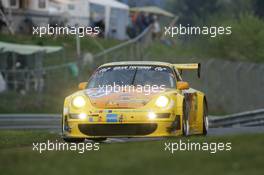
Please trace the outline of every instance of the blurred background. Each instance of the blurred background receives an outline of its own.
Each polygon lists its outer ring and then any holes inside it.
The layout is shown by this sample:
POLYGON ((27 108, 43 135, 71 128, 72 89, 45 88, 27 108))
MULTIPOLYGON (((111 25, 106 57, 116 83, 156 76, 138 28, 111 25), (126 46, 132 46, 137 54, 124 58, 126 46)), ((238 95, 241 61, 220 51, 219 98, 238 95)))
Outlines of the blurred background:
POLYGON ((176 172, 182 174, 230 174, 234 175, 263 174, 264 144, 263 136, 264 110, 256 110, 264 107, 264 97, 263 93, 264 79, 264 0, 126 0, 0 0, 0 172, 5 175, 12 174, 67 174, 71 173, 110 174, 171 174, 176 172), (78 83, 87 80, 95 69, 102 64, 114 61, 145 60, 165 61, 172 63, 187 63, 200 62, 202 66, 200 80, 195 72, 183 73, 184 79, 190 82, 191 86, 206 93, 210 115, 221 115, 218 117, 210 116, 210 129, 207 137, 201 137, 197 136, 150 140, 144 138, 140 141, 136 139, 107 139, 106 143, 100 143, 100 151, 88 151, 82 154, 72 151, 47 151, 40 154, 32 149, 32 143, 61 142, 60 129, 62 111, 64 98, 77 90, 78 83), (164 35, 164 26, 180 26, 215 26, 232 27, 232 35, 219 35, 214 38, 204 35, 186 35, 176 36, 172 38, 164 35), (179 143, 179 140, 190 143, 232 143, 232 151, 220 151, 215 154, 211 154, 207 151, 178 151, 174 154, 164 151, 164 143, 179 143), (77 35, 33 35, 33 27, 43 27, 48 25, 54 27, 100 27, 100 34, 83 36, 77 35), (250 111, 244 113, 232 114, 243 111, 250 111))
POLYGON ((82 81, 87 81, 92 72, 101 64, 114 61, 145 60, 167 61, 173 63, 185 63, 198 62, 202 63, 202 74, 201 79, 197 78, 195 73, 187 73, 183 75, 186 80, 190 81, 191 86, 205 92, 207 96, 211 114, 225 114, 263 108, 264 100, 262 91, 264 86, 264 1, 258 0, 198 0, 194 1, 188 0, 145 0, 139 1, 131 0, 6 0, 0 0, 0 113, 61 113, 64 97, 77 90, 77 84, 82 81), (214 38, 204 35, 183 35, 171 38, 164 35, 164 26, 178 26, 179 24, 194 26, 232 26, 232 35, 219 35, 214 38), (100 32, 98 36, 89 35, 82 37, 71 35, 46 35, 41 37, 33 34, 33 27, 50 25, 68 27, 75 26, 100 26, 100 32))

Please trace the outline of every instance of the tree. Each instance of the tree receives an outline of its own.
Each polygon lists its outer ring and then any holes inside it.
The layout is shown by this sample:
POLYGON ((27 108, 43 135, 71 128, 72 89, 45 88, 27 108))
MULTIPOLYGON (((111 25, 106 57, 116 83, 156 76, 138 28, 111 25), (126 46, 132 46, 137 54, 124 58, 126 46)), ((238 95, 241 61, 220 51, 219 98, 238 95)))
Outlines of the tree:
POLYGON ((213 1, 211 0, 168 0, 167 5, 168 8, 174 13, 179 16, 179 20, 178 22, 184 25, 188 24, 193 25, 200 22, 205 23, 208 16, 209 16, 215 13, 219 12, 220 8, 221 8, 218 0, 213 1))
POLYGON ((180 17, 178 22, 184 25, 190 24, 191 25, 203 24, 207 24, 208 20, 211 21, 214 17, 215 22, 224 20, 223 18, 227 19, 234 18, 239 19, 240 16, 246 14, 254 14, 254 1, 258 1, 255 6, 258 10, 258 14, 263 15, 264 11, 263 9, 264 1, 262 0, 168 0, 167 7, 177 15, 180 17))
POLYGON ((255 14, 260 17, 263 18, 264 18, 264 1, 262 0, 256 0, 255 4, 254 5, 255 14))

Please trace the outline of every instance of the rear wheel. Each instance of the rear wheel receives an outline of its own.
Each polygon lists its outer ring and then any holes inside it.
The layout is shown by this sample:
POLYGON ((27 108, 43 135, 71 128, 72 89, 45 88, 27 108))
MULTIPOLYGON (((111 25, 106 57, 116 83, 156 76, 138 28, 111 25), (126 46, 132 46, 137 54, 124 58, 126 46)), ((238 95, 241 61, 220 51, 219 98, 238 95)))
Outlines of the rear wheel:
POLYGON ((190 128, 189 121, 188 110, 186 108, 186 104, 184 101, 183 109, 182 124, 182 131, 184 136, 186 136, 190 135, 190 128))
POLYGON ((208 113, 208 111, 207 106, 205 101, 204 103, 204 107, 203 122, 203 135, 207 135, 208 130, 209 126, 208 113))
POLYGON ((63 138, 64 141, 68 143, 80 143, 85 141, 85 138, 63 138))
POLYGON ((190 131, 189 120, 184 120, 183 123, 184 121, 183 126, 183 135, 186 136, 190 135, 190 131))

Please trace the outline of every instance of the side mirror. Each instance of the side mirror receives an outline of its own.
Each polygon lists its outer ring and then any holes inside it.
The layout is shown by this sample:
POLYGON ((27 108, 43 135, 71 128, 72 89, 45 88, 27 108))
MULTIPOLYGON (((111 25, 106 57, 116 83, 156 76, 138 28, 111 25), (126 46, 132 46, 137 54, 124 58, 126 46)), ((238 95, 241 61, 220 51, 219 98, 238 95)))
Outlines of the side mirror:
POLYGON ((180 81, 178 82, 177 83, 177 89, 182 90, 190 89, 189 88, 189 83, 188 82, 180 81))
POLYGON ((87 84, 87 82, 81 82, 80 84, 79 82, 78 89, 80 90, 84 90, 86 88, 87 84))

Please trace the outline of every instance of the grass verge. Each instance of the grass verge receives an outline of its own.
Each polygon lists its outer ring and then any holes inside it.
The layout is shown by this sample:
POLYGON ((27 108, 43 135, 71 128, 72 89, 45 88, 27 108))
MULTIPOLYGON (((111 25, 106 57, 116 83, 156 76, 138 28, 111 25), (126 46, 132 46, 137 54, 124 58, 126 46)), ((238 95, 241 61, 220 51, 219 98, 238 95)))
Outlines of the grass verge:
POLYGON ((44 142, 48 140, 60 139, 54 134, 39 132, 32 132, 26 131, 22 132, 6 131, 0 131, 1 140, 0 145, 0 170, 4 175, 13 174, 66 174, 74 173, 77 174, 85 173, 92 174, 129 174, 194 174, 198 175, 203 174, 212 174, 216 175, 221 174, 229 175, 244 174, 262 174, 264 170, 263 164, 264 158, 263 141, 263 134, 210 137, 200 137, 176 138, 159 141, 131 142, 125 143, 101 144, 99 151, 85 152, 83 155, 76 152, 66 151, 52 151, 40 153, 32 151, 32 142, 44 142), (210 143, 215 142, 232 142, 232 150, 227 152, 218 152, 214 154, 202 151, 178 151, 173 154, 163 150, 165 142, 179 142, 180 139, 185 142, 206 142, 210 143))

